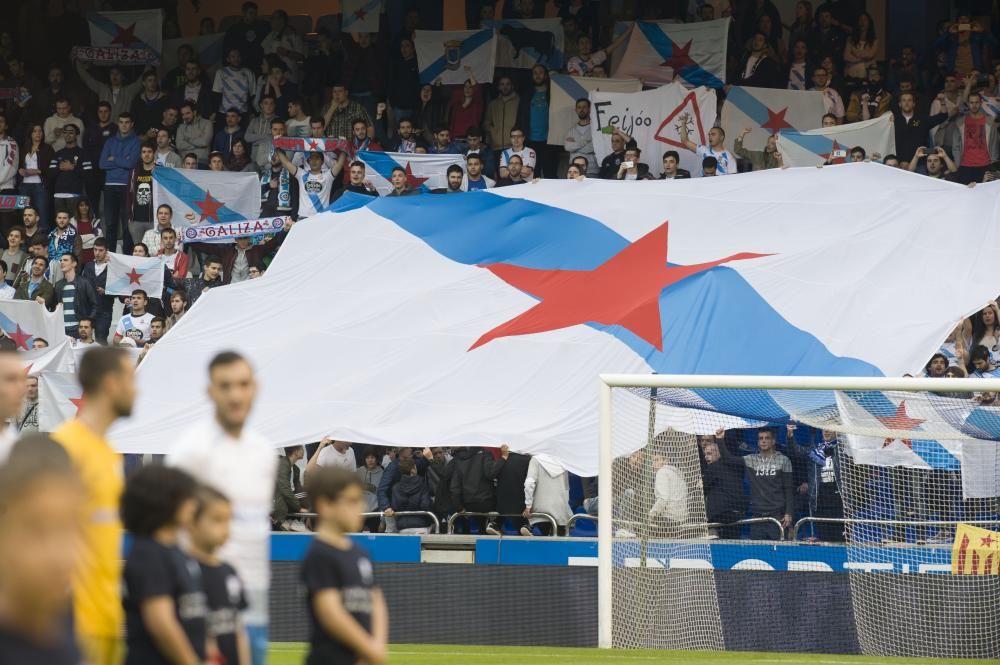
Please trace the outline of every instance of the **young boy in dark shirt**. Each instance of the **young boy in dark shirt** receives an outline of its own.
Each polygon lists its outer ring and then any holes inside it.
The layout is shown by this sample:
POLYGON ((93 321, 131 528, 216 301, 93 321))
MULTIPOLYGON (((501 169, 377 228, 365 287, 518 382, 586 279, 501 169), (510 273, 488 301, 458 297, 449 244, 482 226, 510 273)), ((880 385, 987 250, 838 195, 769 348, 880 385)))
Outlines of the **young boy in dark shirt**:
POLYGON ((208 619, 209 659, 217 665, 250 665, 251 659, 249 644, 246 632, 241 622, 240 612, 247 608, 243 585, 234 568, 217 557, 217 552, 229 539, 232 508, 227 497, 213 488, 203 487, 198 491, 198 505, 190 531, 190 553, 200 563, 203 585, 208 607, 208 619))
POLYGON ((190 525, 196 508, 197 483, 191 476, 177 469, 155 465, 145 467, 133 473, 126 485, 121 501, 122 524, 134 539, 125 561, 123 602, 127 632, 127 654, 125 665, 199 665, 206 660, 206 605, 199 564, 178 547, 180 532, 190 525))
POLYGON ((346 533, 359 531, 363 523, 364 497, 362 485, 357 475, 346 470, 334 467, 321 467, 306 477, 306 491, 318 515, 317 533, 307 552, 302 565, 302 578, 306 588, 311 627, 310 648, 305 665, 353 665, 359 661, 374 665, 385 663, 388 632, 388 615, 382 592, 374 585, 373 568, 366 552, 347 537, 346 533))
POLYGON ((46 435, 35 434, 21 439, 13 448, 7 462, 0 467, 0 570, 3 574, 0 578, 0 665, 79 665, 81 657, 74 640, 70 618, 71 608, 70 583, 82 551, 85 492, 65 450, 46 435))

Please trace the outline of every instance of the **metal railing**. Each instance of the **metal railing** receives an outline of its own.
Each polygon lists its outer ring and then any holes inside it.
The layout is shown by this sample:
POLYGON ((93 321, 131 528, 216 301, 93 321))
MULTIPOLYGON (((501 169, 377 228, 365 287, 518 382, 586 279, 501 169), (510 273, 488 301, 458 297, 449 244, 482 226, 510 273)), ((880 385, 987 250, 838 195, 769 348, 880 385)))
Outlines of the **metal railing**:
POLYGON ((588 520, 593 522, 596 527, 598 519, 597 517, 586 513, 579 513, 574 515, 567 521, 566 530, 566 535, 569 535, 573 527, 578 520, 588 520))
MULTIPOLYGON (((693 529, 714 529, 730 527, 739 527, 744 525, 753 524, 772 523, 778 531, 779 536, 779 540, 785 540, 786 530, 780 521, 775 518, 769 517, 761 517, 757 518, 748 518, 732 522, 724 523, 715 522, 711 523, 675 523, 677 530, 689 531, 693 529)), ((642 528, 650 526, 656 526, 645 522, 615 520, 613 524, 620 525, 633 525, 642 528)), ((596 522, 597 518, 587 515, 592 519, 596 522)))
MULTIPOLYGON (((505 517, 518 518, 523 518, 523 514, 519 513, 510 513, 508 514, 492 511, 490 512, 467 512, 455 513, 449 516, 447 523, 447 534, 454 534, 454 525, 456 520, 460 518, 471 517, 487 517, 491 522, 499 518, 505 517)), ((547 520, 552 525, 552 535, 558 535, 558 526, 556 520, 551 514, 545 513, 531 513, 528 518, 539 518, 547 520)))
POLYGON ((858 519, 841 518, 805 517, 800 519, 793 525, 790 537, 792 541, 797 541, 800 529, 807 524, 841 524, 845 526, 856 524, 883 526, 893 526, 898 525, 919 527, 938 526, 949 526, 953 527, 959 524, 982 525, 1000 525, 1000 520, 928 520, 924 521, 910 520, 858 519))
MULTIPOLYGON (((427 518, 429 522, 428 526, 434 534, 440 533, 440 525, 436 514, 429 511, 394 511, 392 518, 418 516, 427 518)), ((298 513, 289 513, 286 519, 299 518, 319 517, 316 512, 300 512, 298 513)), ((382 512, 366 512, 361 515, 366 519, 377 517, 385 519, 386 515, 382 512)))

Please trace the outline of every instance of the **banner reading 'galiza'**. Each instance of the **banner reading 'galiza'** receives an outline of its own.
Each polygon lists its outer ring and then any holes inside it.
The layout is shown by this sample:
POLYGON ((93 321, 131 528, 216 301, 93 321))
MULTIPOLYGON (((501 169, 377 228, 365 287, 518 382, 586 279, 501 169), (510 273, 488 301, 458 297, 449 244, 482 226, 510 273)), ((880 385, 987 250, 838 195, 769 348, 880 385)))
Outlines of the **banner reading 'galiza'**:
POLYGON ((680 81, 691 87, 704 86, 715 88, 724 87, 728 33, 730 18, 712 21, 685 24, 656 22, 637 22, 629 38, 628 44, 614 75, 625 78, 632 77, 641 79, 646 85, 657 85, 674 81, 680 81))
POLYGON ((848 159, 850 150, 856 146, 863 147, 870 158, 877 159, 895 152, 895 138, 891 113, 870 120, 801 132, 786 131, 778 134, 778 149, 782 156, 784 165, 791 167, 820 165, 827 162, 834 164, 845 163, 848 159))
POLYGON ((689 138, 697 144, 707 144, 707 137, 716 117, 716 93, 705 87, 689 90, 677 82, 652 90, 632 93, 617 93, 598 91, 589 93, 591 104, 591 128, 596 158, 599 162, 612 151, 612 135, 606 132, 611 128, 621 129, 635 140, 641 151, 641 161, 649 165, 654 176, 660 173, 663 152, 670 150, 679 152, 681 168, 700 174, 700 158, 681 145, 678 127, 686 115, 689 138))
POLYGON ((579 120, 574 107, 579 99, 586 98, 591 91, 600 91, 626 93, 641 91, 642 85, 638 79, 615 79, 592 77, 577 77, 564 74, 553 74, 550 78, 551 82, 550 91, 548 144, 563 145, 566 135, 579 120))
POLYGON ((497 39, 492 28, 475 31, 415 31, 415 46, 421 83, 432 83, 439 80, 444 84, 463 84, 469 77, 470 72, 479 83, 492 82, 496 56, 497 39))

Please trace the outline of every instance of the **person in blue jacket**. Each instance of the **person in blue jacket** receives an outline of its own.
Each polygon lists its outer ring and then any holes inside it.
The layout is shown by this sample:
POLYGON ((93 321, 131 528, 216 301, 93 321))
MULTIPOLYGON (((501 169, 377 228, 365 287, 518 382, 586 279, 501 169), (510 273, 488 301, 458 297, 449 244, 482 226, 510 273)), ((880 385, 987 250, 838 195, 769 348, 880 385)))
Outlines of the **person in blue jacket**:
POLYGON ((120 232, 122 241, 122 253, 131 255, 134 242, 128 231, 127 222, 128 207, 126 203, 132 172, 138 162, 140 151, 140 141, 133 131, 133 120, 130 112, 121 112, 117 118, 118 132, 106 140, 100 156, 99 166, 105 173, 105 182, 103 190, 103 216, 105 233, 109 251, 115 252, 120 232))

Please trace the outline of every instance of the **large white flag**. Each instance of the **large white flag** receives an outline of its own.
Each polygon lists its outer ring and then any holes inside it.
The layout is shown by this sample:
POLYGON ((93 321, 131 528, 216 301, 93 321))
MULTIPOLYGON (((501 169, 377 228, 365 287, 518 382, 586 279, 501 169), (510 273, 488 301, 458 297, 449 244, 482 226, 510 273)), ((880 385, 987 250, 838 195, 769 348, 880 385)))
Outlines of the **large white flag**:
POLYGON ((468 67, 479 83, 487 83, 492 81, 496 57, 497 38, 492 28, 474 31, 432 31, 416 30, 415 35, 415 46, 421 83, 431 83, 439 80, 444 84, 463 84, 469 77, 468 67))
POLYGON ((82 404, 82 389, 79 384, 76 374, 72 372, 43 372, 38 376, 39 382, 39 398, 38 417, 39 431, 44 432, 51 432, 58 428, 61 423, 76 416, 78 410, 82 404))
POLYGON ((732 149, 735 140, 743 129, 748 127, 753 130, 743 140, 743 147, 749 150, 763 150, 770 135, 791 131, 809 130, 820 127, 824 110, 823 94, 818 92, 733 86, 728 89, 721 113, 721 125, 726 133, 726 146, 732 149))
POLYGON ((218 172, 203 170, 156 168, 153 173, 153 189, 154 205, 169 204, 173 211, 173 225, 182 239, 187 227, 204 223, 219 223, 258 219, 260 215, 260 179, 254 172, 218 172))
POLYGON ((107 256, 109 261, 105 291, 107 295, 131 295, 133 291, 140 289, 145 291, 149 298, 160 298, 164 288, 164 265, 162 257, 139 257, 109 252, 107 256))
POLYGON ((498 36, 497 42, 496 67, 529 69, 540 63, 550 70, 557 71, 564 68, 564 34, 560 18, 550 19, 507 19, 500 21, 487 21, 483 27, 494 28, 498 36))
POLYGON ((875 119, 831 127, 799 132, 789 131, 781 132, 778 137, 778 149, 782 156, 784 165, 792 167, 801 166, 816 166, 829 161, 834 164, 840 164, 848 161, 850 150, 856 146, 863 147, 869 157, 882 157, 895 152, 895 140, 891 114, 886 114, 875 119))
POLYGON ((456 164, 464 168, 464 160, 461 155, 449 154, 426 154, 360 151, 356 157, 366 165, 366 176, 381 196, 385 196, 394 189, 391 180, 392 170, 397 167, 404 169, 409 187, 425 192, 447 187, 447 167, 456 164))
POLYGON ((49 372, 76 372, 76 358, 70 338, 64 336, 51 340, 51 346, 21 352, 20 357, 27 376, 37 376, 42 373, 49 372))
POLYGON ((62 305, 58 305, 54 312, 49 312, 45 306, 32 300, 0 300, 0 325, 7 337, 11 338, 19 350, 30 351, 35 340, 43 339, 51 345, 56 344, 65 337, 65 329, 62 305))
POLYGON ((553 74, 550 78, 551 82, 550 91, 548 144, 563 145, 565 136, 579 120, 574 109, 577 100, 588 97, 589 92, 596 91, 627 93, 638 92, 643 88, 639 79, 615 79, 591 77, 576 77, 563 74, 553 74))
POLYGON ((87 15, 92 46, 111 48, 132 49, 149 49, 158 61, 162 53, 162 29, 163 11, 159 9, 93 12, 87 15))
POLYGON ((662 168, 662 156, 665 151, 674 150, 679 153, 681 168, 700 174, 701 159, 681 145, 678 127, 682 118, 686 113, 690 140, 698 144, 708 144, 708 133, 715 121, 717 100, 714 90, 703 87, 690 90, 677 82, 651 90, 633 93, 618 93, 599 91, 589 93, 591 104, 591 127, 596 158, 599 162, 612 152, 610 128, 618 127, 634 138, 642 152, 640 160, 649 165, 653 175, 658 177, 662 168))
POLYGON ((613 75, 624 78, 640 78, 647 86, 679 81, 691 87, 702 86, 722 88, 725 81, 727 44, 730 18, 693 23, 637 22, 629 37, 628 45, 613 75))
MULTIPOLYGON (((209 359, 224 348, 244 352, 258 372, 260 391, 250 424, 277 447, 332 437, 380 445, 495 445, 506 442, 516 451, 553 454, 577 474, 597 472, 598 373, 743 374, 854 376, 898 376, 924 363, 959 320, 996 295, 1000 266, 989 251, 969 254, 969 246, 994 246, 982 228, 1000 203, 1000 186, 961 188, 873 163, 830 167, 763 171, 734 178, 701 178, 672 183, 555 180, 453 196, 378 197, 355 211, 319 214, 294 227, 264 278, 210 291, 156 346, 139 368, 135 415, 110 435, 122 452, 167 452, 175 440, 176 423, 209 416, 212 406, 204 397, 209 359), (733 334, 735 321, 753 321, 753 334, 733 334), (844 214, 844 191, 858 204, 844 214), (323 288, 302 290, 303 275, 323 288), (962 256, 963 261, 941 261, 940 256, 962 256)), ((621 437, 616 444, 621 454, 645 443, 621 437)), ((757 416, 769 416, 771 399, 757 416)))

